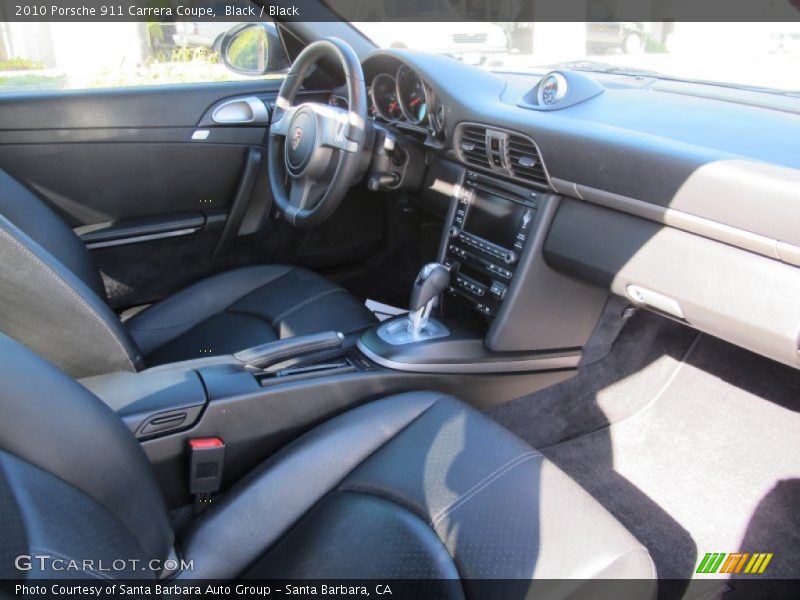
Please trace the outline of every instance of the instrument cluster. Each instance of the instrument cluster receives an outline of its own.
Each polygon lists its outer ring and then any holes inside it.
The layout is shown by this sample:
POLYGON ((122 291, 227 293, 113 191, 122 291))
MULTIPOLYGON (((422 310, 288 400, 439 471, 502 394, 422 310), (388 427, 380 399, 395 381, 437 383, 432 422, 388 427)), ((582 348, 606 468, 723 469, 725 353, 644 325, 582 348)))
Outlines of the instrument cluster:
POLYGON ((436 138, 444 135, 445 106, 430 86, 425 83, 414 70, 407 65, 401 64, 394 73, 379 72, 373 79, 369 89, 370 104, 369 109, 371 117, 395 124, 406 124, 427 130, 436 138))

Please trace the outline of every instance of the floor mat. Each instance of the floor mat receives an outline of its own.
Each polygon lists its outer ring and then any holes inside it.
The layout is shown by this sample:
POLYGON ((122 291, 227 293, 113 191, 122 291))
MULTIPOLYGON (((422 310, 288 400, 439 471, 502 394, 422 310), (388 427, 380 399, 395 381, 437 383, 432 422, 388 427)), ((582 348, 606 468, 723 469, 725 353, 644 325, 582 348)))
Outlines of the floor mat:
POLYGON ((627 321, 606 357, 580 368, 578 375, 559 384, 491 409, 489 415, 537 448, 542 448, 595 431, 634 414, 650 403, 673 374, 697 336, 696 331, 648 312, 639 311, 627 321))
MULTIPOLYGON (((800 578, 800 383, 800 372, 705 335, 693 334, 684 354, 676 358, 686 340, 678 330, 652 330, 653 324, 640 320, 629 325, 650 340, 645 344, 624 330, 619 342, 641 347, 645 367, 625 377, 624 365, 600 367, 601 383, 587 379, 560 384, 561 414, 554 415, 559 405, 547 397, 532 396, 512 402, 493 416, 540 449, 603 504, 650 550, 661 578, 690 579, 705 552, 774 552, 764 577, 800 578), (566 429, 530 425, 531 421, 552 418, 567 421, 574 413, 572 402, 586 410, 592 402, 592 418, 583 417, 584 434, 556 435, 553 431, 566 429), (601 413, 611 415, 605 427, 594 427, 601 413), (544 406, 550 412, 538 415, 536 406, 544 406), (514 413, 518 423, 509 422, 514 413), (665 352, 657 357, 659 347, 665 352)), ((674 583, 669 596, 700 597, 699 590, 674 583)), ((624 354, 616 347, 610 359, 631 358, 632 346, 624 354)))

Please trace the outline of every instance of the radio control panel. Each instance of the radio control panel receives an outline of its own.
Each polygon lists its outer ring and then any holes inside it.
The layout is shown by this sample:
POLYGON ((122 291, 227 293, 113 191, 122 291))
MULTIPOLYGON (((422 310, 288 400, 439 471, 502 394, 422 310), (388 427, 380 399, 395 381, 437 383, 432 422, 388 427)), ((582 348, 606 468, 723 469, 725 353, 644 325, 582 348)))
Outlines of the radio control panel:
POLYGON ((467 301, 475 311, 489 318, 494 317, 499 310, 512 282, 517 265, 521 257, 535 220, 538 203, 537 193, 493 179, 485 175, 468 171, 461 192, 446 231, 447 240, 444 261, 450 268, 452 273, 450 293, 467 301))

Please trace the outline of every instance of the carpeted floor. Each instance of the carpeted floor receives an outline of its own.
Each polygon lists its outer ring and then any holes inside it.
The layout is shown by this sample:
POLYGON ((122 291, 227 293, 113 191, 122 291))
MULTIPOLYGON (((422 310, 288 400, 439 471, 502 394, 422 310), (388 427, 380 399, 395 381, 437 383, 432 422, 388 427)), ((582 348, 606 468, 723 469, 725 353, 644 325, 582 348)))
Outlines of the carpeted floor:
MULTIPOLYGON (((638 313, 628 321, 607 357, 587 366, 578 377, 491 410, 488 414, 541 450, 607 507, 652 553, 660 578, 684 580, 693 576, 698 563, 706 552, 774 552, 765 576, 800 578, 800 372, 651 314, 638 313)), ((673 581, 665 596, 699 597, 699 590, 673 581)))

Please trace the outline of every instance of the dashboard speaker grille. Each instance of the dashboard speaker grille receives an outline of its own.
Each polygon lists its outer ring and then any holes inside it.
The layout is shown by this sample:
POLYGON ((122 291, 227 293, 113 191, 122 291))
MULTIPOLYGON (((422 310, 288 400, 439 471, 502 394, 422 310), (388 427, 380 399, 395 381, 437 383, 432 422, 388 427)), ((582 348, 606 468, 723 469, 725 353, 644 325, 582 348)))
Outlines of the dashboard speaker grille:
POLYGON ((518 178, 546 185, 548 182, 546 173, 540 155, 536 146, 528 139, 520 135, 514 134, 509 134, 506 145, 506 155, 507 163, 512 175, 518 178))
POLYGON ((486 128, 473 125, 462 127, 458 142, 461 155, 465 162, 485 168, 490 168, 490 163, 487 155, 486 138, 486 128))

